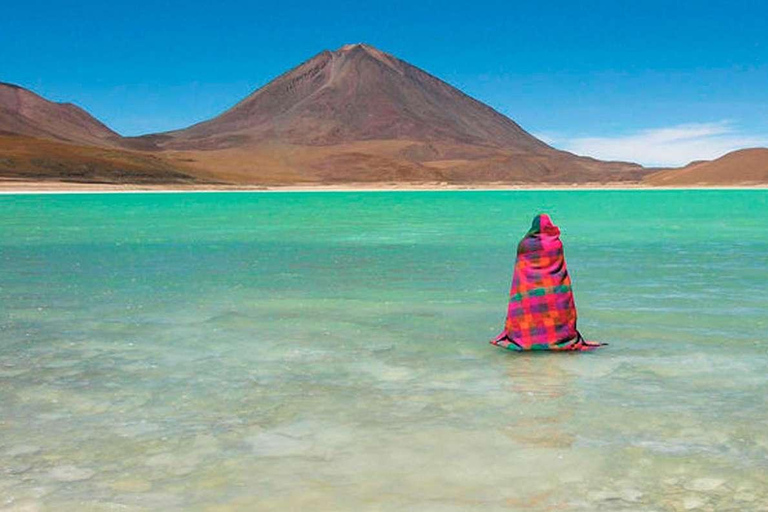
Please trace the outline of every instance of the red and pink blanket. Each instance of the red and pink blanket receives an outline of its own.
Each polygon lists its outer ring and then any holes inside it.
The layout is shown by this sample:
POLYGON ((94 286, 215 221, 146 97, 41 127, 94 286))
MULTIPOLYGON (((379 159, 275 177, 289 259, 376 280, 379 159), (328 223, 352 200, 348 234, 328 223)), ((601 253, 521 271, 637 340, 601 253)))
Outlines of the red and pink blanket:
POLYGON ((602 344, 584 340, 576 328, 577 316, 571 285, 571 280, 568 274, 559 229, 545 213, 535 216, 531 228, 518 245, 505 329, 491 343, 500 347, 518 351, 538 350, 579 351, 593 350, 602 344))

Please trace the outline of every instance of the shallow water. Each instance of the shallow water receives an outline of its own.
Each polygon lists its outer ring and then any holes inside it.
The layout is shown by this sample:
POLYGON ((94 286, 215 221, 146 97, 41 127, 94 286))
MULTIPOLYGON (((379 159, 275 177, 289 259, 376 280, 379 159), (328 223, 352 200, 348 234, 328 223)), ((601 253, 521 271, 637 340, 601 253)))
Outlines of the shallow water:
POLYGON ((0 509, 59 511, 110 510, 318 510, 443 511, 474 510, 589 511, 768 510, 768 191, 523 191, 513 192, 107 194, 54 196, 0 196, 0 509), (561 227, 584 335, 611 345, 593 354, 519 356, 486 344, 503 324, 515 246, 537 212, 547 210, 561 227))

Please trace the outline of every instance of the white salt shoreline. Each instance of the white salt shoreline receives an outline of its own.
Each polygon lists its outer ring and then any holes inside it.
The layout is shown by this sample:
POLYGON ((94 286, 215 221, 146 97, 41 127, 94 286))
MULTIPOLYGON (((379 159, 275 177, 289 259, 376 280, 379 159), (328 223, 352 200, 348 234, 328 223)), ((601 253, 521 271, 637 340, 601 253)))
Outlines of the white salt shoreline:
POLYGON ((385 184, 378 186, 349 184, 351 185, 286 186, 220 187, 197 186, 188 188, 131 187, 78 184, 60 184, 49 189, 43 183, 28 184, 31 186, 4 184, 0 181, 0 195, 73 194, 165 194, 188 193, 279 193, 302 192, 459 192, 520 191, 540 192, 545 191, 681 191, 728 190, 768 190, 768 185, 712 186, 673 187, 634 185, 568 185, 538 186, 514 185, 447 185, 443 186, 431 185, 404 185, 385 184))

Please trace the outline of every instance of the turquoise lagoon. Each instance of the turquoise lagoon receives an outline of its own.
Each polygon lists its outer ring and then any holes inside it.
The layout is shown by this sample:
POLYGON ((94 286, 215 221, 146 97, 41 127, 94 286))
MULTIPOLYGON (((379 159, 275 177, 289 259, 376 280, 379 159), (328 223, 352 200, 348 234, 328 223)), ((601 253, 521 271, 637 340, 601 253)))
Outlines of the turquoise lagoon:
POLYGON ((475 510, 589 511, 768 510, 768 191, 711 190, 707 191, 585 191, 0 195, 0 509, 53 511, 224 510, 454 511, 475 510), (547 211, 561 227, 584 335, 611 345, 593 354, 517 355, 488 345, 503 323, 515 248, 535 213, 547 211))

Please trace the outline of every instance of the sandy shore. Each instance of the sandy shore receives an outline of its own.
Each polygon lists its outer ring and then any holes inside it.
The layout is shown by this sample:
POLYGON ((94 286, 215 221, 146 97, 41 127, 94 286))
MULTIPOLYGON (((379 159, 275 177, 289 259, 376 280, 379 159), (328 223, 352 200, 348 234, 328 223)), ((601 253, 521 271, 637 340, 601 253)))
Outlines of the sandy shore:
POLYGON ((677 187, 662 187, 626 182, 564 184, 522 183, 460 183, 427 182, 411 183, 380 182, 329 184, 259 185, 195 184, 159 184, 155 185, 86 183, 43 181, 8 181, 0 180, 0 194, 29 193, 67 193, 152 192, 164 193, 173 192, 324 192, 413 191, 449 191, 542 190, 641 190, 720 189, 767 189, 768 185, 753 185, 749 184, 732 186, 708 185, 677 187))

